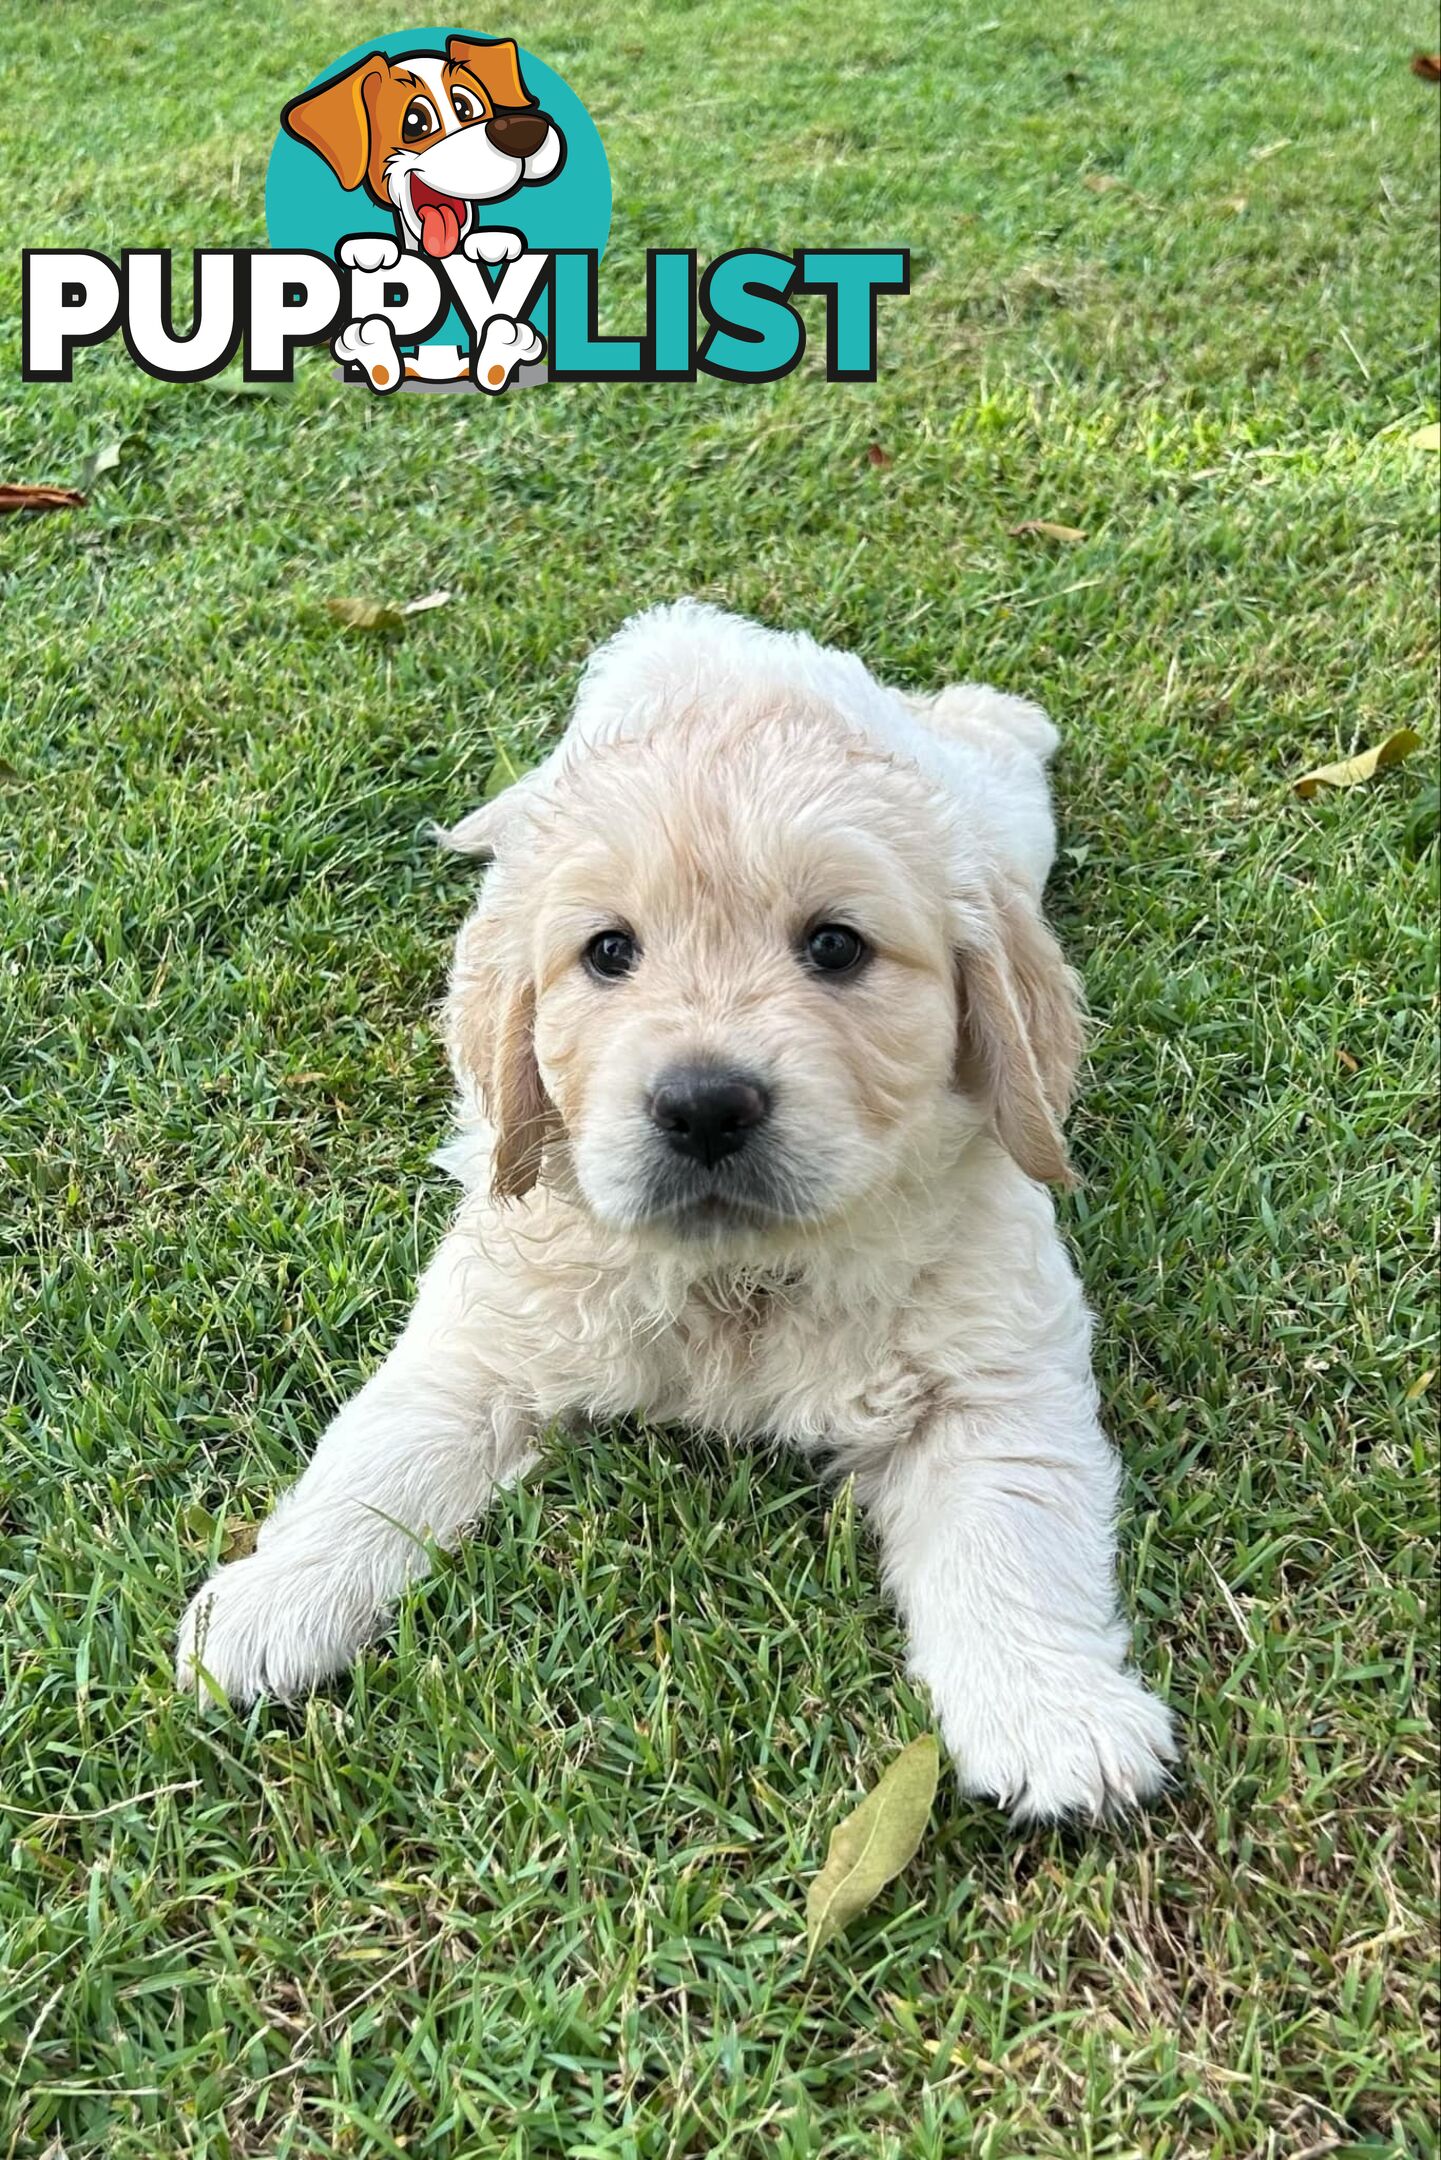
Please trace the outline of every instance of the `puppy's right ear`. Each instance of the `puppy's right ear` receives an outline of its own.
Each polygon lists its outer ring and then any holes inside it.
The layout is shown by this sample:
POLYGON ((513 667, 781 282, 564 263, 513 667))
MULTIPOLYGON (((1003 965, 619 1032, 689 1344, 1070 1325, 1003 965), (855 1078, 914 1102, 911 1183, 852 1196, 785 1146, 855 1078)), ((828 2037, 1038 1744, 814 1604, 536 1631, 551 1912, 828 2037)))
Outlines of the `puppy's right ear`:
POLYGON ((488 862, 494 858, 513 829, 518 825, 525 810, 536 798, 536 774, 528 772, 492 798, 484 801, 448 829, 434 828, 434 837, 438 844, 452 852, 488 862))
POLYGON ((384 53, 372 53, 341 76, 299 95, 282 110, 281 122, 287 132, 323 157, 345 190, 355 190, 365 177, 369 162, 371 135, 369 99, 375 85, 390 71, 390 64, 384 53))
POLYGON ((500 831, 505 821, 501 814, 503 797, 483 803, 463 817, 449 829, 436 827, 433 834, 437 844, 451 852, 472 857, 484 863, 492 860, 497 850, 500 831))
POLYGON ((534 1047, 535 987, 502 952, 497 927, 483 905, 475 911, 460 932, 446 1009, 446 1034, 452 1064, 462 1088, 477 1087, 493 1132, 492 1193, 496 1199, 520 1199, 533 1188, 539 1178, 545 1142, 555 1129, 556 1115, 541 1078, 534 1047))

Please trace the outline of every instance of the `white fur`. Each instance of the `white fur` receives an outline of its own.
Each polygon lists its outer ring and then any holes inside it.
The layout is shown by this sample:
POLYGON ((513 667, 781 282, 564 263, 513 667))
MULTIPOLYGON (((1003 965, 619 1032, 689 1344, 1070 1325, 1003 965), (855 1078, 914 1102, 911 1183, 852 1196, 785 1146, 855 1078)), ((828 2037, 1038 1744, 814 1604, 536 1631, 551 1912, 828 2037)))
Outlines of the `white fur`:
POLYGON ((528 322, 499 315, 487 322, 476 349, 473 370, 474 379, 478 388, 491 394, 503 392, 518 368, 538 360, 545 351, 544 340, 528 322))
MULTIPOLYGON (((995 1796, 1019 1818, 1100 1812, 1156 1794, 1174 1753, 1168 1713, 1129 1668, 1112 1575, 1118 1466, 1101 1428, 1089 1354, 1090 1319, 1046 1194, 1002 1151, 981 1110, 952 1091, 925 1124, 925 1149, 889 1158, 884 1180, 822 1222, 736 1252, 610 1228, 563 1178, 506 1207, 488 1195, 494 1136, 465 1075, 462 1130, 443 1156, 467 1189, 455 1222, 424 1277, 411 1320, 386 1363, 327 1431, 309 1468, 265 1526, 254 1555, 221 1569, 194 1599, 180 1632, 179 1677, 195 1687, 199 1665, 231 1700, 297 1693, 345 1668, 401 1592, 529 1462, 551 1423, 635 1412, 746 1439, 774 1437, 854 1478, 880 1539, 884 1573, 909 1631, 911 1671, 926 1684, 963 1788, 995 1796)), ((1044 765, 1056 739, 1048 720, 1028 703, 973 685, 912 699, 883 688, 856 659, 687 603, 637 618, 589 662, 565 739, 538 774, 455 829, 453 843, 492 846, 496 829, 556 795, 568 773, 613 741, 644 742, 691 698, 817 698, 886 759, 922 779, 971 852, 1015 888, 1039 894, 1054 844, 1044 765)), ((508 874, 524 881, 525 847, 508 874)))
POLYGON ((371 388, 384 394, 394 392, 404 380, 404 368, 388 317, 373 316, 346 325, 332 342, 332 355, 342 366, 357 365, 365 372, 371 388))

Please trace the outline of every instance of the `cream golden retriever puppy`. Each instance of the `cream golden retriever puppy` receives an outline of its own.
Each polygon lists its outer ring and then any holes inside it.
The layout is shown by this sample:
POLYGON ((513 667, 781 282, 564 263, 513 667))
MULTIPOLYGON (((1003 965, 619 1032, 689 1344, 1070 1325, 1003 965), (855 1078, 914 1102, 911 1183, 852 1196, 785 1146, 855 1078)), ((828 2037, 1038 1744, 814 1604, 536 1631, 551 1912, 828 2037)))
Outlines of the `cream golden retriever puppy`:
POLYGON ((446 836, 492 865, 456 948, 446 1019, 460 1102, 459 1135, 443 1154, 465 1192, 394 1351, 333 1424, 249 1556, 218 1570, 185 1615, 178 1659, 183 1684, 205 1687, 198 1666, 233 1700, 296 1695, 346 1668, 403 1590, 530 1464, 549 1425, 636 1413, 746 1440, 777 1438, 853 1477, 961 1784, 1031 1818, 1103 1811, 1156 1793, 1173 1754, 1169 1715, 1130 1668, 1112 1571, 1118 1466, 1099 1422, 1085 1302, 1058 1234, 1047 1184, 1069 1176, 1062 1128, 1081 1043, 1075 982, 1040 912, 1054 841, 1045 767, 1056 733, 1036 706, 979 686, 912 698, 881 686, 858 660, 690 602, 640 615, 591 659, 564 740, 544 765, 446 836))

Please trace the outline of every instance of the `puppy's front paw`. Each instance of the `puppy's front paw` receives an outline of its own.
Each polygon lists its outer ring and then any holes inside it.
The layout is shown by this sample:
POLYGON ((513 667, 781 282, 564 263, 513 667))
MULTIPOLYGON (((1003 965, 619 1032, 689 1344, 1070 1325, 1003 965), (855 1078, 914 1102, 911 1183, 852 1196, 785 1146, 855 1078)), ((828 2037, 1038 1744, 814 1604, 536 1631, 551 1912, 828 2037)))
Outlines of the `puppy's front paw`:
POLYGON ((468 235, 462 244, 462 253, 468 260, 493 265, 515 261, 524 251, 525 243, 521 233, 506 229, 482 229, 468 235))
POLYGON ((371 1632, 377 1616, 373 1606, 332 1565, 310 1560, 289 1561, 263 1550, 220 1569, 193 1599, 181 1624, 176 1659, 177 1683, 203 1703, 214 1698, 205 1676, 232 1704, 246 1704, 263 1694, 289 1700, 347 1669, 371 1632))
POLYGON ((349 236, 342 241, 337 252, 337 260, 344 267, 373 272, 393 268, 400 262, 401 249, 393 237, 379 234, 360 234, 349 236))
POLYGON ((541 359, 545 351, 544 341, 530 324, 508 316, 493 316, 487 324, 475 355, 474 376, 478 387, 492 394, 503 391, 519 367, 541 359))
POLYGON ((1017 1824, 1080 1815, 1096 1820, 1152 1800, 1164 1789, 1177 1752, 1170 1713, 1133 1672, 1092 1660, 1069 1671, 1059 1665, 1040 1674, 1022 1665, 995 1670, 983 1681, 979 1670, 938 1700, 943 1732, 964 1792, 995 1799, 1017 1824))
POLYGON ((382 316, 372 316, 345 326, 332 342, 331 350, 334 357, 343 367, 357 367, 363 371, 371 388, 379 393, 393 393, 404 379, 404 370, 388 319, 382 316))

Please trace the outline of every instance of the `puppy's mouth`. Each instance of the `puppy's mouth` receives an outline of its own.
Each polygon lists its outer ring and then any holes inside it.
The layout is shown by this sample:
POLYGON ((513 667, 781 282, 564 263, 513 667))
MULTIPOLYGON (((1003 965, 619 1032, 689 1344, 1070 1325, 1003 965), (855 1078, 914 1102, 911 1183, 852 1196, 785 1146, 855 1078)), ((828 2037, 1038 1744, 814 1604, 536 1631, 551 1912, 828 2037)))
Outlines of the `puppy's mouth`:
POLYGON ((422 248, 427 255, 439 259, 447 258, 456 249, 470 217, 470 205, 466 199, 437 190, 413 171, 409 175, 411 207, 419 227, 422 248))
POLYGON ((736 1181, 713 1177, 680 1183, 667 1179, 655 1182, 638 1214, 634 1225, 684 1242, 715 1241, 734 1237, 796 1229, 817 1218, 808 1196, 758 1176, 736 1181))

